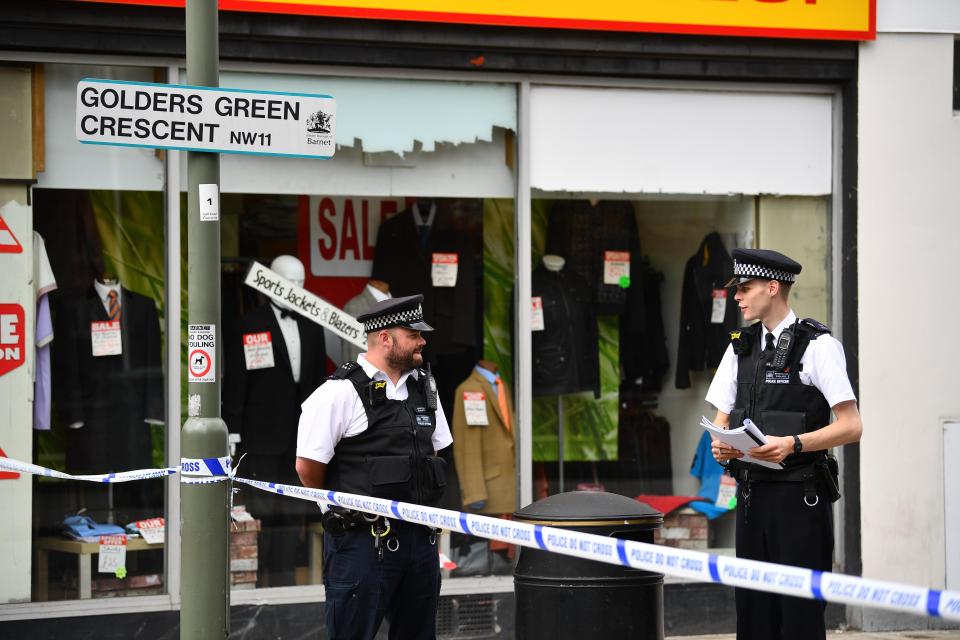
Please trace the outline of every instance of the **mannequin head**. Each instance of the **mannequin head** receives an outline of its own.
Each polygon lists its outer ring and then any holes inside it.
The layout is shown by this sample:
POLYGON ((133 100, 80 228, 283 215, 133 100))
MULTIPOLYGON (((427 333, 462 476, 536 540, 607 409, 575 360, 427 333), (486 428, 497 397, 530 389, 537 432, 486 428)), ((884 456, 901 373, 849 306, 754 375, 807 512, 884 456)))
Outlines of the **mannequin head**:
POLYGON ((305 279, 305 270, 304 266, 300 260, 293 256, 287 255, 280 255, 273 260, 270 266, 271 270, 299 287, 303 287, 305 279))

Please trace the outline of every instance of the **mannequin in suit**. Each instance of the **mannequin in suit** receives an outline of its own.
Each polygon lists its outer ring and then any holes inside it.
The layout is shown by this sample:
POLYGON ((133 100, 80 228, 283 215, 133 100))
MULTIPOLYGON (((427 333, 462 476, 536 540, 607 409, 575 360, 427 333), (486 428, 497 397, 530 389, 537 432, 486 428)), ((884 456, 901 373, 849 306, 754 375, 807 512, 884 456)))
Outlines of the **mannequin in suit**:
MULTIPOLYGON (((516 509, 515 430, 515 418, 510 391, 499 377, 497 363, 480 359, 467 378, 456 388, 451 430, 456 444, 453 450, 460 479, 461 508, 467 511, 505 518, 516 509)), ((509 572, 511 567, 507 559, 513 557, 513 549, 505 543, 468 537, 462 540, 452 535, 450 544, 459 550, 461 566, 451 574, 462 576, 509 572)))
MULTIPOLYGON (((239 322, 239 339, 228 345, 222 414, 230 432, 240 434, 238 453, 247 453, 242 462, 243 472, 251 478, 288 484, 299 484, 295 469, 296 436, 301 404, 323 381, 326 371, 326 354, 323 329, 318 324, 286 308, 271 302, 247 312, 239 322)), ((300 501, 278 499, 254 489, 246 492, 246 505, 249 512, 261 521, 259 560, 259 586, 281 586, 294 584, 294 572, 301 535, 308 511, 300 501)), ((269 266, 272 270, 298 286, 303 286, 305 271, 302 263, 296 257, 285 255, 276 258, 269 266)))
POLYGON ((498 376, 496 363, 481 360, 469 376, 456 388, 452 425, 455 444, 454 453, 460 478, 462 501, 465 508, 474 512, 497 515, 516 511, 515 472, 515 419, 510 393, 498 376), (503 402, 498 399, 501 385, 503 390, 503 402))
MULTIPOLYGON (((345 304, 343 310, 354 318, 369 310, 375 303, 391 297, 388 283, 378 279, 370 279, 361 292, 345 304)), ((342 339, 341 356, 341 362, 351 362, 356 361, 357 356, 366 350, 350 342, 342 339)))
MULTIPOLYGON (((67 426, 66 466, 70 474, 101 473, 153 467, 150 424, 163 424, 164 418, 159 319, 154 301, 124 288, 115 276, 101 273, 81 297, 58 298, 55 302, 55 340, 52 355, 54 403, 61 422, 67 426)), ((162 480, 112 484, 112 495, 108 487, 93 485, 80 492, 81 506, 93 510, 110 508, 118 511, 115 518, 130 519, 162 515, 162 480)))

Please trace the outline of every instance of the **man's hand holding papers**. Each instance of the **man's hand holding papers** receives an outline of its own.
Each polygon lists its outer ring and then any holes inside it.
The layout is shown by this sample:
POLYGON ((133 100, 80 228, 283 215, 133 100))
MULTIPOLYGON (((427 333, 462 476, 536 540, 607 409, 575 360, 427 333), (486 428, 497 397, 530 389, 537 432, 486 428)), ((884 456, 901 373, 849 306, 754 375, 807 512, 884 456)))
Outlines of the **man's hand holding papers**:
POLYGON ((748 462, 774 469, 783 469, 782 457, 776 461, 758 458, 749 455, 753 453, 759 453, 765 458, 770 457, 776 460, 776 455, 766 450, 780 443, 769 443, 766 437, 750 419, 744 421, 744 425, 738 428, 726 429, 715 424, 706 417, 702 417, 701 426, 710 433, 718 452, 715 456, 719 461, 735 458, 748 462))

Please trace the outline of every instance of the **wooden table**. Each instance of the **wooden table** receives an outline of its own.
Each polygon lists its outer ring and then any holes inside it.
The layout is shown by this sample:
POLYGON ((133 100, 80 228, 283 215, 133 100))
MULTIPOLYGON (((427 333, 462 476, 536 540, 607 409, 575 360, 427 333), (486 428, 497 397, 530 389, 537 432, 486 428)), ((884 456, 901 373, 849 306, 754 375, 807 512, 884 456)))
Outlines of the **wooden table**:
MULTIPOLYGON (((91 585, 92 579, 92 556, 99 553, 99 542, 84 542, 66 538, 52 537, 38 538, 34 544, 35 560, 34 568, 37 588, 36 601, 48 601, 48 583, 49 579, 48 556, 51 551, 77 555, 79 599, 90 599, 92 595, 91 585)), ((155 544, 149 544, 142 538, 127 538, 127 552, 133 552, 161 549, 165 546, 161 543, 155 544)))

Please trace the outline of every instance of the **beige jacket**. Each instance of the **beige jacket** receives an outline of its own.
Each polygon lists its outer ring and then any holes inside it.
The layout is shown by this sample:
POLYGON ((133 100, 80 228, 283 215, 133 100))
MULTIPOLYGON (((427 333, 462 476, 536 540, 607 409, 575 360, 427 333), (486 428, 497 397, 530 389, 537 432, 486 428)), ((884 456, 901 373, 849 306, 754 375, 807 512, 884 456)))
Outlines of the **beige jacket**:
POLYGON ((455 462, 459 477, 463 506, 483 500, 487 504, 477 512, 488 514, 512 513, 517 509, 516 500, 515 444, 516 421, 510 393, 507 389, 507 403, 512 431, 507 430, 497 400, 497 390, 475 369, 456 389, 452 423, 455 462), (484 393, 487 421, 487 426, 468 425, 465 410, 464 393, 484 393))

